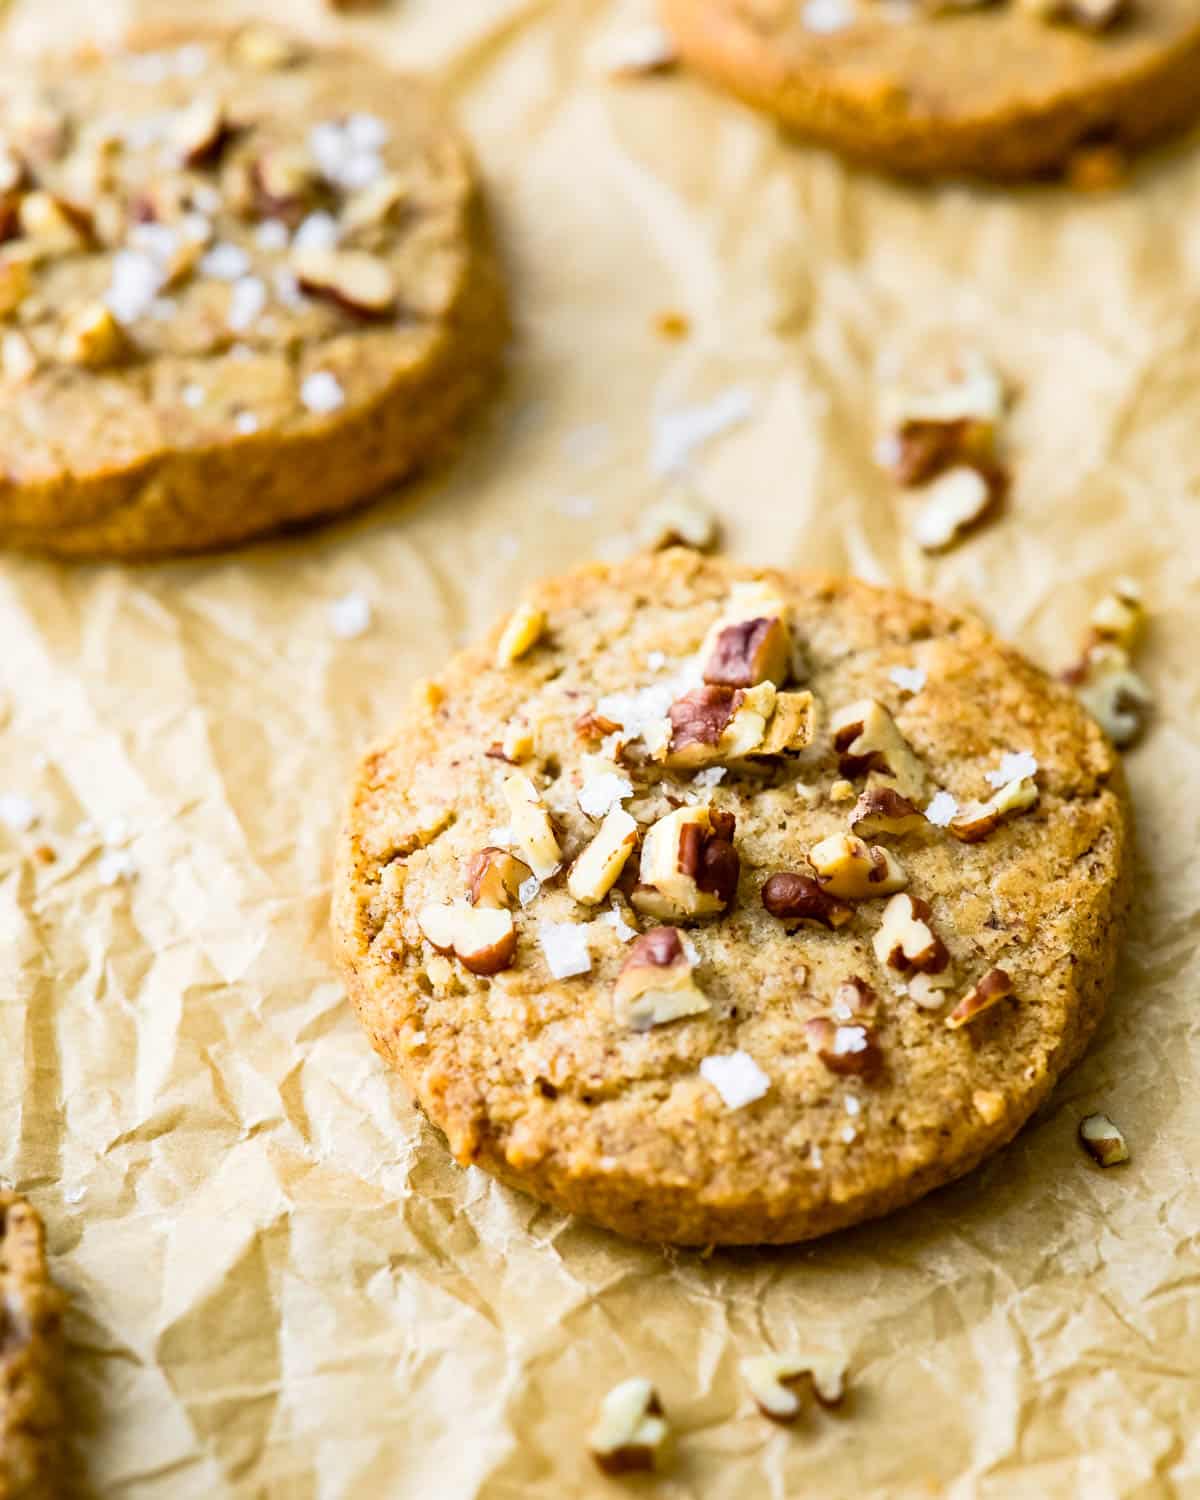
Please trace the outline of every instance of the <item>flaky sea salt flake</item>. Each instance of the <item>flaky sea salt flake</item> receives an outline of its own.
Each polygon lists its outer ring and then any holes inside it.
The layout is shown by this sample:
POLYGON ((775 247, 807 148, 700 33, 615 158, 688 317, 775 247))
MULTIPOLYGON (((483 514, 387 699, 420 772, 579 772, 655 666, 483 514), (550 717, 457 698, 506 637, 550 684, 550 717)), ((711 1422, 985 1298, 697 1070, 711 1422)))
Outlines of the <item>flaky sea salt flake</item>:
POLYGON ((764 1096, 770 1088, 770 1079, 747 1052, 738 1049, 732 1053, 715 1055, 703 1059, 700 1065, 701 1076, 716 1089, 726 1107, 731 1110, 738 1110, 764 1096))

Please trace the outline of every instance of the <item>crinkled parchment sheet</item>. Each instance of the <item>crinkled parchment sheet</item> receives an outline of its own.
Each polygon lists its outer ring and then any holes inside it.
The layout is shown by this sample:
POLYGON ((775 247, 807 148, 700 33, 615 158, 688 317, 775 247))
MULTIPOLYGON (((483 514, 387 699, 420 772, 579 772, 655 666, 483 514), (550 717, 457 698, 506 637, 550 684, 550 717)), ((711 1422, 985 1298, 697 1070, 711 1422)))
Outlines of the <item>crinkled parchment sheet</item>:
MULTIPOLYGON (((241 6, 444 74, 484 161, 511 272, 518 328, 507 389, 452 471, 343 525, 213 560, 139 569, 0 560, 0 791, 30 797, 42 821, 24 836, 0 827, 0 1177, 28 1191, 47 1219, 56 1273, 72 1295, 70 1380, 84 1493, 112 1500, 555 1500, 617 1492, 592 1471, 581 1444, 601 1392, 632 1371, 653 1376, 683 1436, 681 1466, 653 1492, 677 1500, 1056 1497, 1102 1500, 1200 1496, 1200 1021, 1200 591, 1200 152, 1164 152, 1115 195, 904 189, 779 142, 770 128, 680 76, 619 85, 605 77, 605 47, 645 13, 586 0, 398 0, 381 16, 338 22, 315 0, 241 6), (1140 819, 1136 917, 1114 1004, 1090 1056, 1013 1146, 968 1180, 889 1220, 798 1250, 674 1255, 622 1243, 454 1166, 360 1037, 331 963, 327 925, 330 842, 355 751, 397 717, 409 684, 490 622, 532 578, 610 548, 655 493, 654 438, 664 414, 718 399, 746 419, 695 450, 691 481, 724 516, 729 550, 739 558, 850 570, 978 606, 1044 664, 1069 661, 1089 606, 1120 572, 1145 582, 1155 619, 1143 665, 1161 705, 1152 734, 1128 760, 1140 819), (895 498, 871 462, 877 363, 933 331, 985 348, 1015 379, 1015 491, 1006 517, 947 557, 930 562, 904 541, 895 498), (740 1355, 800 1341, 846 1351, 858 1393, 852 1413, 785 1433, 752 1412, 735 1370, 740 1355), (1102 1173, 1079 1153, 1077 1120, 1103 1107, 1127 1130, 1133 1163, 1102 1173), (329 607, 357 590, 375 609, 367 635, 339 640, 329 607), (653 330, 662 310, 686 312, 692 337, 672 344, 653 330)), ((189 13, 185 0, 13 0, 8 43, 25 48, 189 13)))

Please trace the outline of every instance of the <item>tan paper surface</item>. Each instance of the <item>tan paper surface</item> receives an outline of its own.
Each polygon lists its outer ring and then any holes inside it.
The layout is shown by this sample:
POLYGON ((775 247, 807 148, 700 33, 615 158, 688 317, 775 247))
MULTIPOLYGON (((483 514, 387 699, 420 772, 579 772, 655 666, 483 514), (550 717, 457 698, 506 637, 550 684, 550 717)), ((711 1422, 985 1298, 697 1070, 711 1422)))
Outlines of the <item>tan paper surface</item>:
MULTIPOLYGON (((604 76, 603 48, 646 14, 636 6, 521 0, 398 0, 382 17, 339 23, 315 0, 222 1, 204 19, 269 14, 443 72, 479 145, 509 261, 518 329, 507 390, 452 472, 343 526, 213 560, 153 568, 69 567, 11 558, 0 561, 0 791, 31 797, 42 821, 24 836, 0 828, 0 1177, 27 1190, 47 1217, 56 1273, 71 1291, 71 1392, 88 1494, 111 1500, 559 1500, 619 1492, 593 1474, 581 1443, 599 1395, 630 1372, 653 1376, 683 1436, 680 1469, 655 1492, 672 1498, 1160 1500, 1200 1495, 1200 960, 1200 560, 1200 152, 1165 153, 1116 196, 908 189, 849 172, 823 154, 781 146, 769 127, 682 77, 616 86, 604 76), (662 416, 744 390, 747 420, 695 451, 694 481, 725 518, 729 550, 744 559, 851 570, 980 606, 998 628, 1054 668, 1070 660, 1089 606, 1120 572, 1145 583, 1156 623, 1143 664, 1159 698, 1159 721, 1129 763, 1141 824, 1136 917, 1116 999, 1096 1046, 1041 1119, 992 1165, 894 1219, 794 1251, 679 1256, 621 1243, 456 1168, 366 1047, 332 970, 326 930, 330 844, 352 756, 399 713, 408 685, 500 612, 529 579, 609 548, 661 485, 650 459, 662 416), (1006 518, 944 559, 926 561, 904 540, 897 500, 871 463, 876 366, 931 332, 977 342, 1016 379, 1014 496, 1006 518), (781 1433, 753 1413, 736 1376, 739 1356, 802 1341, 846 1351, 858 1394, 850 1414, 781 1433), (1100 1106, 1128 1131, 1133 1163, 1101 1174, 1075 1145, 1078 1118, 1100 1106), (375 622, 361 640, 336 638, 329 606, 352 590, 371 599, 375 622), (651 325, 668 308, 692 318, 691 338, 670 344, 651 325)), ((194 12, 185 0, 14 0, 9 44, 25 48, 194 12)))

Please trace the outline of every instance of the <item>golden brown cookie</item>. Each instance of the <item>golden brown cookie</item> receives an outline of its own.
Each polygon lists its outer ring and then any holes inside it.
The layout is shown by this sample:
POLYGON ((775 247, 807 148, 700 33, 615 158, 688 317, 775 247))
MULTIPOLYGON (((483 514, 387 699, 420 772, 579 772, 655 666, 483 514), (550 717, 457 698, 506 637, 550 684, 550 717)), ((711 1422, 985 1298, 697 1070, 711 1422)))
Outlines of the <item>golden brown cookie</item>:
POLYGON ((974 617, 849 580, 748 570, 679 549, 613 566, 592 566, 540 586, 506 623, 421 688, 395 733, 362 762, 340 846, 333 925, 352 995, 369 1036, 464 1163, 474 1163, 540 1198, 637 1238, 690 1244, 798 1241, 885 1212, 959 1176, 1012 1137, 1084 1049, 1111 987, 1127 891, 1128 817, 1121 770, 1112 747, 1067 691, 987 632, 974 617))
MULTIPOLYGON (((1190 0, 1134 0, 1113 24, 1097 30, 1071 20, 1072 3, 1038 5, 1038 0, 923 7, 900 0, 662 0, 663 13, 685 60, 726 88, 802 134, 870 164, 911 175, 976 174, 1005 179, 1063 169, 1077 152, 1098 147, 1135 148, 1200 116, 1200 12, 1190 0), (1057 20, 1031 13, 1035 8, 1060 11, 1057 20)), ((1080 12, 1096 6, 1097 0, 1081 0, 1080 12)))
POLYGON ((23 1198, 0 1190, 0 1500, 57 1500, 63 1438, 60 1394, 61 1330, 65 1299, 48 1277, 42 1223, 33 1209, 23 1198))
POLYGON ((349 508, 439 455, 495 375, 506 329, 502 290, 470 153, 428 87, 351 54, 316 50, 256 28, 115 55, 14 67, 0 95, 0 544, 72 554, 154 555, 216 547, 349 508))

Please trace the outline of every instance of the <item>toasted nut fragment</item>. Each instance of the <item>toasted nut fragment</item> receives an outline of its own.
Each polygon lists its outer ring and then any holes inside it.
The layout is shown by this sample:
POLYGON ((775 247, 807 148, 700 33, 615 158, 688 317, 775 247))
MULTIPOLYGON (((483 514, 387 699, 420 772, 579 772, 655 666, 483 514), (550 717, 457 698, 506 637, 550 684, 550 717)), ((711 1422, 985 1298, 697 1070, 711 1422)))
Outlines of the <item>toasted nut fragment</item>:
POLYGON ((718 633, 704 667, 703 676, 706 683, 746 689, 768 680, 778 687, 786 681, 791 669, 791 643, 789 634, 781 619, 760 617, 726 625, 718 633))
POLYGON ((879 846, 869 846, 862 840, 852 835, 835 834, 819 842, 809 851, 808 858, 822 887, 831 894, 844 900, 859 901, 890 894, 903 888, 907 883, 907 875, 895 857, 879 846))
POLYGON ((986 1124, 996 1124, 1005 1114, 1005 1102, 1004 1095, 994 1090, 975 1090, 972 1095, 972 1103, 976 1111, 986 1124))
POLYGON ((780 872, 769 877, 762 887, 761 897, 764 908, 773 916, 786 921, 812 921, 832 931, 843 926, 853 918, 853 909, 834 898, 815 880, 810 877, 789 872, 780 872))
POLYGON ((596 742, 621 731, 621 725, 610 720, 592 710, 587 710, 575 720, 575 732, 580 739, 589 742, 596 742))
POLYGON ((918 972, 912 975, 907 985, 909 997, 921 1008, 930 1010, 941 1009, 946 1002, 946 992, 954 988, 955 982, 952 972, 947 969, 939 973, 918 972))
POLYGON ((21 333, 9 331, 0 338, 0 372, 7 383, 19 384, 31 378, 37 369, 37 356, 29 340, 21 333))
POLYGON ((629 856, 636 846, 639 833, 638 825, 632 816, 620 806, 613 806, 606 814, 595 836, 575 861, 568 876, 568 891, 574 900, 587 904, 597 904, 604 899, 620 875, 629 856))
POLYGON ((797 754, 811 745, 815 739, 818 719, 816 701, 811 691, 778 692, 775 697, 774 710, 768 722, 763 740, 754 752, 755 756, 771 756, 797 754))
POLYGON ((853 832, 866 838, 883 834, 902 835, 924 826, 926 822, 924 815, 910 800, 902 796, 891 787, 875 786, 863 791, 850 816, 850 827, 853 832))
POLYGON ((1133 651, 1140 642, 1146 628, 1146 610, 1140 586, 1134 580, 1122 579, 1116 584, 1111 592, 1101 599, 1091 613, 1090 620, 1094 641, 1110 643, 1127 651, 1133 651))
POLYGON ((501 745, 501 751, 504 758, 514 764, 532 756, 536 745, 534 733, 528 725, 514 722, 507 727, 501 745))
POLYGON ((67 317, 59 345, 60 357, 66 362, 91 368, 99 368, 116 364, 129 353, 130 345, 126 334, 106 304, 97 302, 81 307, 67 317))
POLYGON ((840 1076, 869 1076, 877 1070, 882 1061, 882 1055, 872 1029, 859 1021, 839 1022, 827 1016, 813 1017, 805 1023, 804 1030, 809 1046, 828 1070, 840 1076))
POLYGON ((521 855, 539 881, 544 881, 556 872, 562 860, 562 854, 551 818, 532 782, 521 772, 513 772, 503 782, 503 792, 510 811, 514 840, 521 855))
POLYGON ((341 221, 344 235, 352 235, 363 231, 379 229, 396 219, 403 208, 410 202, 412 195, 408 183, 399 174, 388 173, 351 195, 342 212, 341 221))
POLYGON ((1019 9, 1046 22, 1076 25, 1086 30, 1099 32, 1105 30, 1126 16, 1131 8, 1128 0, 1018 0, 1019 9))
POLYGON ((517 937, 512 915, 508 910, 488 907, 450 906, 433 904, 421 908, 416 919, 425 937, 439 953, 453 953, 470 972, 483 976, 493 975, 511 966, 516 953, 517 937))
POLYGON ((467 867, 468 894, 472 905, 496 908, 511 908, 518 902, 520 886, 532 876, 531 869, 508 851, 494 846, 488 846, 472 855, 467 867))
POLYGON ((384 317, 394 308, 396 297, 395 281, 385 260, 363 251, 303 249, 293 253, 292 264, 302 290, 334 302, 348 311, 367 317, 384 317))
POLYGON ((875 699, 863 699, 836 713, 831 722, 834 747, 839 756, 839 769, 844 777, 853 778, 875 770, 894 779, 901 794, 907 797, 920 797, 924 783, 924 772, 920 762, 904 738, 889 711, 875 699))
POLYGON ((66 253, 88 248, 91 241, 86 213, 47 192, 38 190, 24 195, 20 201, 19 220, 22 233, 48 253, 66 253))
POLYGON ((1115 645, 1095 645, 1088 651, 1081 675, 1078 669, 1072 674, 1080 701, 1117 747, 1124 748, 1134 744, 1144 731, 1153 705, 1153 696, 1146 682, 1132 669, 1125 649, 1115 645))
POLYGON ((881 925, 873 940, 874 950, 881 964, 904 973, 915 971, 940 974, 949 965, 949 951, 933 929, 930 920, 932 912, 928 903, 904 892, 893 897, 885 909, 881 925))
MULTIPOLYGON (((640 870, 641 885, 654 888, 664 900, 671 915, 681 918, 709 915, 724 911, 735 898, 741 862, 732 842, 735 824, 732 816, 703 805, 685 806, 657 821, 644 836, 640 870)), ((635 889, 632 898, 636 910, 649 911, 635 889)))
POLYGON ((1096 1113, 1083 1118, 1079 1127, 1079 1139, 1084 1148, 1101 1167, 1108 1167, 1128 1161, 1130 1156, 1126 1141, 1121 1131, 1107 1115, 1096 1113))
POLYGON ((635 534, 638 545, 642 550, 657 551, 673 546, 680 545, 705 552, 714 546, 718 538, 718 524, 712 512, 698 500, 674 497, 665 499, 649 506, 638 521, 635 534))
POLYGON ((992 421, 965 419, 946 423, 918 421, 906 422, 881 451, 886 465, 898 483, 906 487, 920 485, 951 468, 964 465, 976 468, 986 468, 993 462, 996 448, 996 428, 992 421))
POLYGON ((937 374, 921 387, 900 385, 888 392, 885 403, 885 424, 897 432, 911 423, 942 426, 966 422, 985 424, 994 428, 1004 416, 1006 393, 1003 379, 991 364, 977 351, 967 351, 960 356, 954 366, 937 374))
POLYGON ((761 748, 776 701, 776 691, 772 683, 765 682, 747 690, 715 685, 707 685, 694 690, 672 705, 669 711, 671 737, 664 756, 667 766, 692 769, 743 758, 761 748))
POLYGON ((709 1012, 709 1001, 693 980, 693 967, 678 929, 664 925, 645 933, 633 942, 614 988, 613 1003, 616 1021, 636 1031, 644 1031, 680 1018, 709 1012))
POLYGON ((985 802, 973 802, 960 809, 948 825, 950 832, 962 842, 973 843, 988 837, 1006 819, 1031 809, 1039 801, 1039 790, 1033 777, 1023 777, 1007 783, 985 802))
POLYGON ((987 973, 963 998, 946 1019, 946 1026, 951 1029, 958 1029, 973 1021, 981 1014, 1013 995, 1014 991, 1011 976, 999 967, 987 973))
POLYGON ((837 987, 834 993, 831 1009, 834 1019, 840 1021, 868 1019, 874 1016, 878 1008, 879 998, 877 992, 862 978, 853 976, 837 987))
POLYGON ((175 118, 172 133, 173 143, 183 164, 190 167, 201 167, 215 163, 232 137, 232 127, 221 101, 210 97, 197 99, 175 118))
POLYGON ((973 467, 959 466, 946 471, 922 490, 923 501, 911 525, 912 538, 924 552, 935 553, 947 550, 967 531, 982 522, 994 508, 1003 494, 1004 482, 1000 470, 984 471, 973 467))
POLYGON ((657 1392, 648 1380, 635 1377, 615 1386, 604 1398, 598 1420, 588 1437, 588 1448, 597 1465, 607 1474, 616 1475, 640 1471, 661 1471, 669 1465, 671 1457, 671 1436, 657 1392))
POLYGON ((265 26, 253 25, 241 30, 235 40, 235 51, 239 61, 252 68, 262 71, 272 71, 288 67, 299 61, 303 55, 303 51, 295 41, 265 26))
POLYGON ((502 669, 512 664, 532 649, 543 636, 548 618, 543 610, 526 602, 518 606, 509 618, 502 632, 497 646, 496 665, 502 669))
POLYGON ((32 269, 28 258, 5 257, 0 259, 0 318, 6 318, 18 309, 32 288, 32 269))
POLYGON ((316 166, 309 152, 301 147, 278 146, 264 152, 249 166, 250 180, 246 186, 251 207, 267 217, 278 217, 294 228, 300 223, 307 208, 313 204, 318 180, 316 166))
POLYGON ((800 1416, 806 1404, 814 1399, 827 1408, 837 1407, 843 1401, 845 1392, 845 1367, 841 1363, 827 1359, 796 1355, 789 1356, 767 1355, 741 1361, 741 1372, 752 1397, 762 1413, 773 1421, 785 1424, 793 1422, 800 1416))
POLYGON ((854 799, 854 790, 853 785, 849 780, 839 779, 831 784, 829 792, 830 802, 839 803, 850 801, 854 799))

